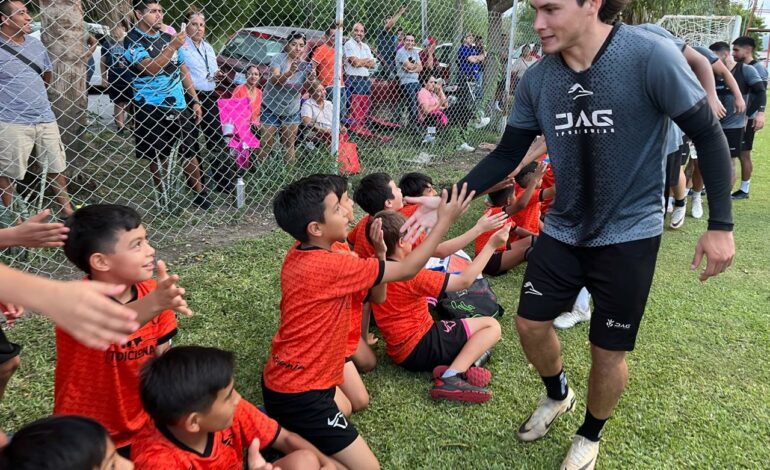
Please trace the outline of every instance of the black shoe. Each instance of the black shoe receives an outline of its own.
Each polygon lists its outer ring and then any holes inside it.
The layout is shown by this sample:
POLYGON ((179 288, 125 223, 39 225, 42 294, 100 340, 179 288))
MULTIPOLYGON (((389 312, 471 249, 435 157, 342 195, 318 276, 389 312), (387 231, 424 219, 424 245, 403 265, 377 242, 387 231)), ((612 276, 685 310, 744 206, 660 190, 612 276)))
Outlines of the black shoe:
POLYGON ((196 195, 193 201, 193 205, 194 204, 201 209, 207 210, 213 205, 208 197, 208 193, 204 190, 196 195))
POLYGON ((738 190, 732 193, 732 199, 738 200, 749 199, 749 193, 741 190, 738 190))

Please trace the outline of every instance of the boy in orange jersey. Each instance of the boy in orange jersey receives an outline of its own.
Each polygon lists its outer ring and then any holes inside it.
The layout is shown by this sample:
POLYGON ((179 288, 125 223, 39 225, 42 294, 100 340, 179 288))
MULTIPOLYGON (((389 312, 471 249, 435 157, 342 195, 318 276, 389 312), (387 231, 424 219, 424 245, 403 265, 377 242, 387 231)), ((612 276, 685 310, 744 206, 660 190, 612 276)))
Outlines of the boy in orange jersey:
MULTIPOLYGON (((469 287, 480 274, 498 245, 506 243, 510 230, 510 225, 506 224, 491 237, 489 243, 466 269, 458 275, 423 269, 412 279, 388 284, 387 298, 383 304, 373 306, 373 313, 387 344, 387 353, 395 363, 411 371, 433 371, 434 385, 430 393, 433 398, 479 403, 487 402, 493 395, 486 387, 491 377, 489 371, 480 367, 472 367, 473 363, 498 342, 501 334, 500 324, 493 317, 481 317, 451 321, 445 320, 434 322, 429 312, 426 297, 438 298, 443 292, 455 292, 469 287)), ((407 220, 402 214, 383 210, 375 216, 371 223, 381 222, 388 259, 397 262, 405 261, 414 247, 401 237, 400 228, 407 220)))
POLYGON ((185 346, 176 348, 146 364, 141 373, 140 394, 144 408, 153 420, 139 435, 132 450, 136 470, 187 470, 242 469, 244 465, 244 450, 248 449, 250 470, 254 461, 260 458, 259 452, 267 448, 274 449, 286 455, 272 464, 284 470, 335 470, 335 463, 298 435, 280 427, 276 422, 240 396, 234 385, 234 358, 233 353, 214 348, 194 346, 185 346))
MULTIPOLYGON (((437 193, 433 185, 433 181, 431 177, 425 174, 417 172, 411 172, 403 175, 400 180, 398 185, 404 198, 409 197, 436 196, 437 193)), ((417 210, 418 204, 408 204, 405 199, 403 210, 399 211, 408 218, 417 210)))
POLYGON ((77 210, 66 222, 69 232, 64 248, 66 257, 86 274, 86 282, 91 280, 126 286, 125 290, 113 299, 135 310, 141 327, 129 336, 125 344, 113 344, 105 350, 91 349, 79 343, 69 334, 60 328, 56 330, 57 360, 54 385, 54 415, 83 415, 94 419, 107 428, 121 455, 128 458, 136 433, 149 424, 149 418, 142 408, 138 393, 140 368, 144 363, 168 350, 177 327, 173 309, 185 314, 191 314, 183 298, 184 290, 176 286, 178 276, 168 276, 164 263, 158 260, 158 282, 152 279, 155 266, 155 251, 150 244, 138 213, 129 207, 118 205, 92 205, 77 210))
MULTIPOLYGON (((420 246, 402 262, 395 263, 374 258, 360 258, 334 251, 335 242, 345 242, 349 226, 348 212, 341 204, 329 179, 316 175, 294 182, 280 191, 274 201, 274 215, 279 226, 301 243, 288 252, 281 271, 281 316, 278 330, 274 336, 263 375, 263 397, 268 414, 285 427, 297 433, 346 467, 366 470, 379 468, 378 461, 364 440, 340 410, 334 399, 335 389, 343 380, 344 358, 350 323, 351 298, 353 294, 382 283, 409 279, 419 272, 451 224, 470 204, 473 194, 466 194, 465 188, 454 191, 451 199, 444 193, 438 216, 438 223, 420 246)), ((378 223, 373 226, 374 231, 381 230, 378 223)))
POLYGON ((515 175, 516 186, 515 193, 517 200, 522 200, 526 206, 523 209, 511 215, 512 220, 520 227, 535 235, 539 235, 542 224, 541 217, 541 205, 543 201, 553 199, 556 192, 556 188, 555 184, 546 189, 541 189, 543 178, 547 171, 549 164, 542 162, 531 162, 522 168, 520 172, 515 175))
MULTIPOLYGON (((489 193, 487 197, 488 213, 493 214, 504 213, 508 215, 507 221, 512 225, 511 234, 507 243, 497 247, 495 252, 487 263, 483 270, 484 274, 494 276, 502 274, 525 261, 528 253, 532 248, 535 239, 532 233, 516 225, 512 216, 525 208, 535 188, 533 187, 519 198, 514 198, 514 187, 509 187, 489 193)), ((496 230, 490 230, 477 237, 474 245, 475 255, 478 256, 496 230)))

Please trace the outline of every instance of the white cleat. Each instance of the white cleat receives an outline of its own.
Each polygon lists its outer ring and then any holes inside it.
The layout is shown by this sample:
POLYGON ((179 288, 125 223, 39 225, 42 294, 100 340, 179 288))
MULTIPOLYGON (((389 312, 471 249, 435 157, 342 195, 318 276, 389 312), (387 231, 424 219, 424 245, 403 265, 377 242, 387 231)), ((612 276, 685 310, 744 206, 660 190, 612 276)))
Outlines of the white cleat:
POLYGON ((671 217, 670 224, 670 228, 674 229, 678 229, 682 227, 684 223, 686 214, 686 205, 681 207, 674 207, 671 217))
POLYGON ((475 151, 475 148, 471 146, 464 142, 462 144, 457 147, 457 151, 467 152, 471 152, 475 151))
POLYGON ((589 321, 591 317, 591 311, 590 306, 587 310, 576 305, 572 311, 563 313, 553 321, 553 326, 558 329, 568 329, 573 327, 579 323, 589 321))
POLYGON ((598 456, 600 443, 592 441, 580 435, 576 435, 573 439, 572 444, 565 458, 560 467, 560 470, 594 470, 598 456))
POLYGON ((692 202, 692 217, 696 219, 700 219, 703 215, 702 197, 693 197, 692 202))
POLYGON ((527 442, 536 440, 544 436, 548 431, 553 422, 560 416, 567 412, 572 410, 576 401, 576 397, 572 389, 568 388, 566 399, 560 401, 551 399, 545 395, 540 398, 537 408, 517 430, 517 439, 527 442))

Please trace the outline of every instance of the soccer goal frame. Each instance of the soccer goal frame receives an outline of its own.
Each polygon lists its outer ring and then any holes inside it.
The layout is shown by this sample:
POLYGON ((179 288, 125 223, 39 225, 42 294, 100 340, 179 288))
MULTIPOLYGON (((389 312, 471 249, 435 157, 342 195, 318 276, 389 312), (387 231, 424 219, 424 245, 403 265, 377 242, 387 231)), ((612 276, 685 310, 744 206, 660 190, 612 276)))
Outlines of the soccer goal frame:
POLYGON ((687 15, 665 15, 656 23, 676 36, 684 39, 687 44, 707 47, 714 42, 723 41, 730 43, 741 35, 742 20, 741 16, 709 16, 687 15))

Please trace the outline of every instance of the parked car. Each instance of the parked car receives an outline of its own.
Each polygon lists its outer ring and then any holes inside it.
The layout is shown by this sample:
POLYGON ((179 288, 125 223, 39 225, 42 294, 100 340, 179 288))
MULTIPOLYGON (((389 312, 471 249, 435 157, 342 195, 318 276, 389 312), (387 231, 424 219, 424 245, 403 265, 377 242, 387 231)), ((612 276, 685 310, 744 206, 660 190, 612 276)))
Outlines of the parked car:
POLYGON ((245 73, 248 66, 253 64, 257 65, 260 71, 261 79, 260 83, 263 87, 268 77, 270 60, 276 55, 283 52, 286 40, 291 32, 300 32, 305 34, 307 38, 307 54, 320 43, 324 33, 318 30, 284 27, 265 26, 259 27, 242 28, 229 39, 218 55, 217 60, 219 66, 224 75, 224 79, 220 83, 219 93, 227 97, 234 87, 246 81, 245 73))

